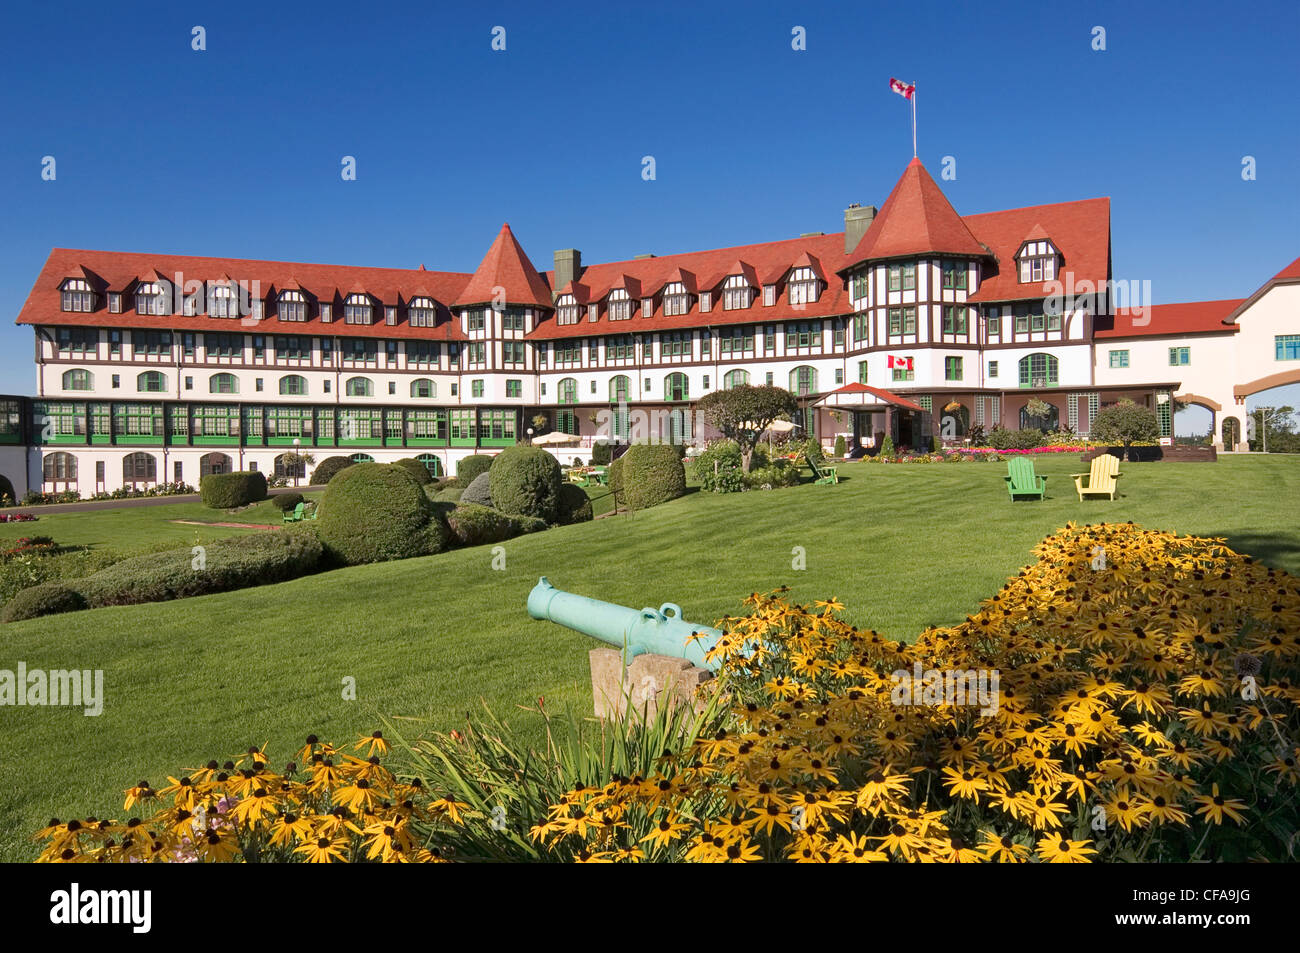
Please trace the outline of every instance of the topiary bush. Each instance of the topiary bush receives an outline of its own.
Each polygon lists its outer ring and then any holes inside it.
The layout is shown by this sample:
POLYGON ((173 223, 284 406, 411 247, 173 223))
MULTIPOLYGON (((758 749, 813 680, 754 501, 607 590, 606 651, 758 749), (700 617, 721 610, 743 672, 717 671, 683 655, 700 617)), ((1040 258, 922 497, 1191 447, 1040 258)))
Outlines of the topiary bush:
POLYGON ((272 505, 283 512, 288 512, 294 510, 297 504, 305 502, 302 493, 288 493, 286 494, 278 494, 271 497, 272 505))
POLYGON ((987 444, 993 448, 1002 450, 1009 449, 1031 449, 1045 445, 1045 435, 1042 430, 1031 428, 1019 430, 1010 430, 999 427, 995 427, 988 433, 987 444))
MULTIPOLYGON (((734 440, 720 439, 711 442, 705 450, 695 458, 692 464, 695 478, 699 481, 704 492, 723 493, 741 492, 745 487, 742 452, 734 440)), ((758 462, 757 447, 753 461, 758 462)))
POLYGON ((435 502, 442 502, 459 503, 465 489, 456 485, 454 480, 435 490, 431 485, 424 488, 427 495, 435 502))
POLYGON ((224 474, 209 474, 202 477, 200 487, 201 500, 207 506, 213 508, 228 509, 267 499, 267 482, 263 473, 256 471, 238 471, 224 474))
POLYGON ((347 468, 332 479, 320 504, 320 517, 313 523, 329 556, 337 562, 348 565, 407 558, 441 552, 447 547, 449 534, 446 525, 436 514, 434 505, 416 479, 405 468, 375 463, 360 463, 347 468))
POLYGON ((412 458, 404 458, 394 462, 393 465, 401 467, 411 473, 422 486, 432 483, 435 479, 424 464, 412 458))
POLYGON ((309 481, 311 485, 327 485, 341 470, 354 465, 354 461, 345 456, 330 456, 321 461, 312 473, 309 481))
POLYGON ((490 485, 490 472, 483 472, 473 478, 459 495, 459 501, 466 504, 471 504, 489 507, 493 507, 490 485))
POLYGON ((593 520, 593 511, 591 501, 587 494, 582 487, 572 483, 563 483, 560 488, 558 502, 558 522, 562 525, 569 525, 593 520))
POLYGON ((505 541, 519 534, 520 529, 514 518, 498 510, 478 504, 463 504, 454 508, 447 516, 447 521, 452 537, 459 545, 471 546, 505 541))
POLYGON ((490 470, 490 494, 495 507, 510 515, 525 515, 543 519, 550 523, 556 522, 561 478, 560 466, 556 458, 543 449, 524 445, 517 445, 506 449, 497 456, 490 470))
POLYGON ((5 607, 0 620, 6 623, 88 608, 88 602, 82 594, 64 584, 56 582, 49 582, 25 589, 17 593, 5 607))
POLYGON ((308 527, 256 533, 209 543, 199 547, 186 547, 134 557, 116 563, 75 583, 75 588, 91 607, 147 603, 233 590, 288 580, 312 573, 320 567, 323 551, 322 543, 308 527))
POLYGON ((592 451, 592 464, 598 466, 606 466, 611 462, 612 452, 612 444, 598 441, 593 444, 592 451))
POLYGON ((679 497, 685 493, 686 483, 684 466, 675 446, 662 444, 634 444, 621 459, 625 461, 622 470, 623 497, 630 510, 645 509, 679 497))
POLYGON ((472 480, 479 475, 488 472, 492 466, 495 458, 489 455, 475 454, 461 459, 457 464, 457 479, 463 487, 467 487, 472 480))
POLYGON ((834 446, 834 454, 837 459, 843 459, 847 451, 847 443, 843 434, 838 434, 835 439, 834 446))

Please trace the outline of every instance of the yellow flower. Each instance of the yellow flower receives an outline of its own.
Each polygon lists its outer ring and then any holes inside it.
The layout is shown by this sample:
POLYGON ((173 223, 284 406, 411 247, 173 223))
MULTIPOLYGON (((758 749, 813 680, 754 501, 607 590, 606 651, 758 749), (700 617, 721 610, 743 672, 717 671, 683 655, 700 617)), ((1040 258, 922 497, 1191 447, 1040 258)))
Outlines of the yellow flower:
POLYGON ((1202 806, 1197 808, 1196 813, 1201 814, 1216 825, 1220 825, 1225 816, 1239 824, 1244 823, 1245 819, 1244 815, 1245 803, 1238 799, 1225 798, 1220 795, 1218 785, 1214 782, 1211 795, 1202 795, 1193 799, 1202 806))

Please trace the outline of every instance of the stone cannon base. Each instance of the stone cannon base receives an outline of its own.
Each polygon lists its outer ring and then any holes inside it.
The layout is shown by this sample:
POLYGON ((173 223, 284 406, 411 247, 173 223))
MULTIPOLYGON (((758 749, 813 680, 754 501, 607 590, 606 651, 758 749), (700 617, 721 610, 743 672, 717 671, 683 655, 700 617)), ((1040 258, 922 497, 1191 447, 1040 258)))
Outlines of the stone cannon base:
POLYGON ((619 649, 599 648, 589 652, 595 716, 602 719, 621 720, 627 712, 629 699, 634 710, 644 710, 647 719, 654 718, 661 704, 690 704, 699 710, 705 703, 697 689, 714 678, 713 673, 682 658, 651 654, 636 656, 625 669, 619 649))

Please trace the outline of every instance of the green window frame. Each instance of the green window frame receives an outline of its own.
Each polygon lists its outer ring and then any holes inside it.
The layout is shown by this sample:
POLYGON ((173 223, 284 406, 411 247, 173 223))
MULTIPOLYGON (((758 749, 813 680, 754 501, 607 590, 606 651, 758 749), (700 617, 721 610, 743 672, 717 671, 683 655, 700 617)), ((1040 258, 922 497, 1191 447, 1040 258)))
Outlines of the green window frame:
POLYGON ((171 337, 170 332, 162 331, 140 331, 132 330, 132 337, 133 352, 136 357, 149 356, 160 356, 170 353, 171 347, 171 337))
POLYGON ((818 393, 818 377, 816 368, 809 365, 800 365, 791 370, 789 377, 790 391, 798 396, 807 396, 818 393))
POLYGON ((61 327, 57 329, 57 350, 78 353, 96 352, 98 348, 98 330, 90 328, 61 327))
POLYGON ((916 378, 914 369, 896 367, 892 369, 891 376, 893 382, 901 382, 912 381, 916 378))
POLYGON ((209 393, 214 394, 239 394, 239 389, 238 379, 234 374, 224 373, 220 373, 209 376, 209 393))
POLYGON ((724 389, 731 389, 735 387, 749 384, 750 376, 748 371, 741 369, 733 369, 725 374, 723 380, 724 389))
POLYGON ((895 264, 888 265, 887 291, 897 291, 901 290, 902 284, 902 272, 901 265, 895 264))
POLYGON ((64 390, 87 391, 93 389, 93 375, 86 369, 77 368, 66 371, 62 377, 62 385, 64 390))
POLYGON ((1117 369, 1130 367, 1130 351, 1126 349, 1109 350, 1109 367, 1117 369))
POLYGON ((557 387, 558 403, 563 404, 576 404, 578 401, 578 385, 575 378, 565 378, 560 380, 557 387))
POLYGON ((854 301, 869 297, 869 274, 863 273, 853 276, 852 295, 854 301))
POLYGON ((573 435, 577 435, 580 431, 575 411, 565 410, 561 410, 556 412, 556 418, 555 431, 558 432, 573 435))
POLYGON ((1186 366, 1190 365, 1190 347, 1186 346, 1169 347, 1169 364, 1172 366, 1186 366))
POLYGON ((959 381, 963 379, 963 358, 960 356, 945 356, 945 380, 952 381, 959 381))
POLYGON ((522 379, 507 379, 505 388, 506 398, 522 398, 522 379))
POLYGON ((351 397, 368 397, 373 395, 373 384, 368 378, 362 377, 351 377, 345 383, 345 395, 351 397))
POLYGON ((964 306, 945 305, 943 311, 943 334, 966 334, 968 325, 967 320, 967 310, 964 306))
POLYGON ((482 398, 484 395, 484 379, 473 379, 471 382, 471 396, 474 398, 482 398))
POLYGON ((863 384, 868 384, 869 362, 864 360, 858 362, 858 383, 863 384))
POLYGON ((448 416, 446 410, 420 410, 407 411, 407 424, 409 438, 428 440, 446 440, 448 431, 448 416))
POLYGON ((665 401, 684 401, 689 399, 689 380, 686 374, 680 372, 676 372, 665 376, 665 401))
POLYGON ((406 346, 406 358, 408 364, 436 364, 440 362, 441 356, 441 342, 407 341, 406 346))
POLYGON ((278 384, 279 394, 287 396, 305 396, 308 391, 308 384, 306 378, 299 375, 285 375, 280 378, 278 384))
POLYGON ((610 404, 625 403, 630 399, 632 391, 631 379, 626 375, 617 375, 609 380, 609 400, 610 404))
POLYGON ((163 406, 155 404, 116 404, 114 408, 114 426, 118 436, 135 436, 162 437, 164 432, 163 406))
POLYGON ((167 390, 167 376, 159 371, 147 371, 137 375, 137 391, 144 393, 161 393, 167 390))
POLYGON ((1026 356, 1019 361, 1019 386, 1025 388, 1039 386, 1057 386, 1059 382, 1059 360, 1053 355, 1041 352, 1037 352, 1026 356))

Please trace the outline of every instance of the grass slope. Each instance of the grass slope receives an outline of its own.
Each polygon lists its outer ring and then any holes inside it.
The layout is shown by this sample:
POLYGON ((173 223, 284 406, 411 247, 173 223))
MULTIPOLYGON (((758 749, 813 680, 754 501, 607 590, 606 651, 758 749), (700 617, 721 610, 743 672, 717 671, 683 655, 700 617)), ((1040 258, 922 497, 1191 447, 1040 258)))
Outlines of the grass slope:
MULTIPOLYGON (((419 719, 409 726, 455 727, 484 700, 515 723, 533 723, 514 707, 545 696, 548 707, 590 711, 586 651, 599 643, 556 625, 531 621, 523 608, 528 591, 544 573, 560 588, 635 607, 678 601, 692 621, 710 622, 738 609, 749 592, 788 583, 800 602, 834 594, 846 602, 853 623, 910 640, 926 625, 957 622, 1031 559, 1028 551, 1041 537, 1070 521, 1128 520, 1196 535, 1226 536, 1232 546, 1300 574, 1300 533, 1292 516, 1300 488, 1300 457, 1225 457, 1216 464, 1123 464, 1120 500, 1077 502, 1067 474, 1084 468, 1076 457, 1035 462, 1049 478, 1047 502, 1008 502, 999 464, 843 465, 840 485, 718 496, 696 493, 653 510, 552 530, 506 542, 506 571, 493 571, 490 547, 344 570, 272 586, 164 604, 104 609, 5 626, 0 667, 104 668, 107 699, 103 715, 91 719, 72 709, 0 708, 0 721, 11 757, 0 759, 0 860, 23 860, 35 854, 26 838, 52 815, 122 816, 120 791, 142 777, 160 785, 163 773, 272 741, 275 761, 287 760, 309 731, 342 741, 379 726, 379 714, 419 719), (358 701, 341 699, 343 677, 356 678, 358 701), (793 547, 804 547, 807 570, 792 570, 793 547)), ((91 512, 74 519, 107 520, 107 514, 91 512)))

